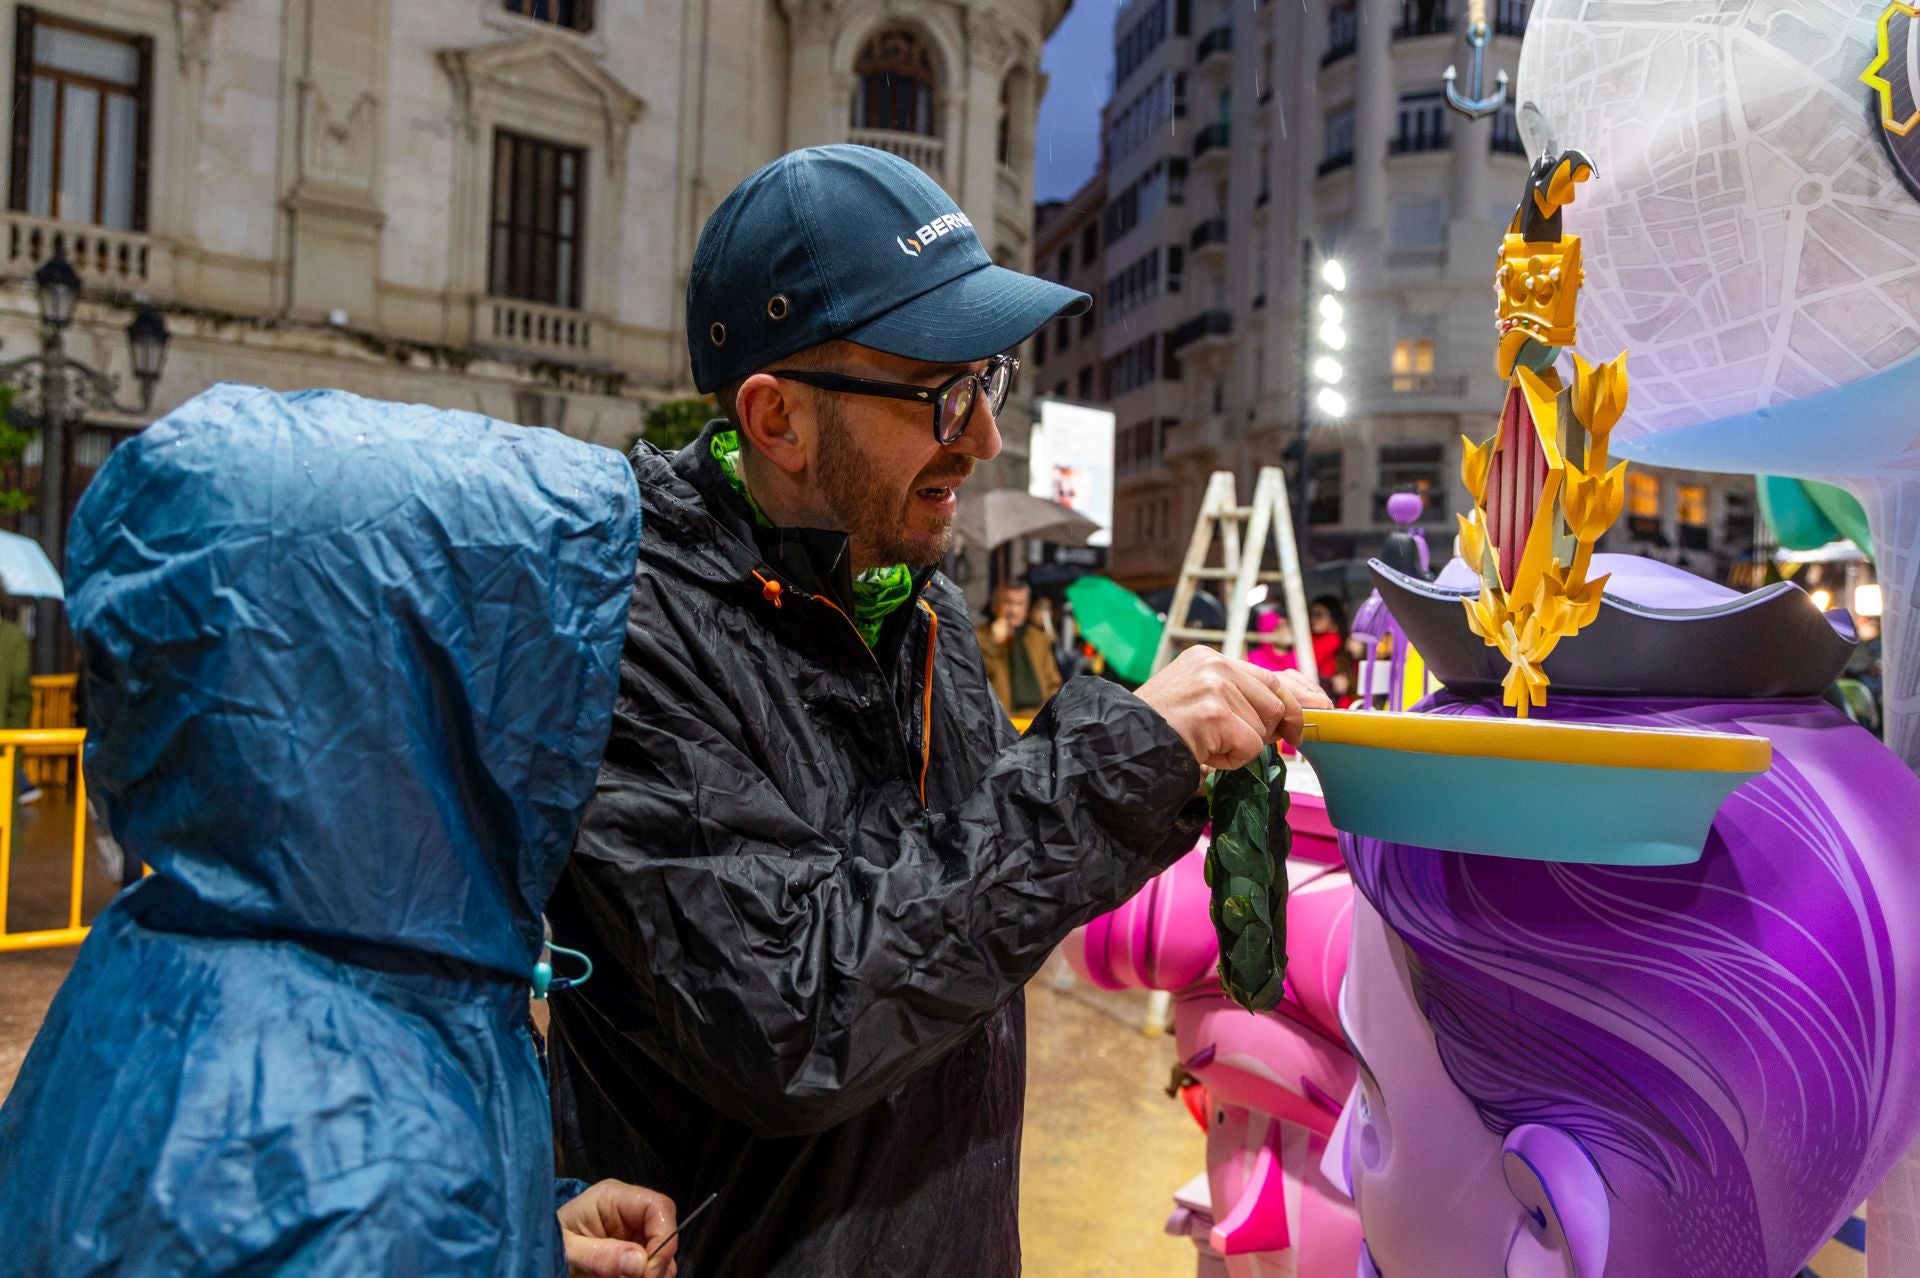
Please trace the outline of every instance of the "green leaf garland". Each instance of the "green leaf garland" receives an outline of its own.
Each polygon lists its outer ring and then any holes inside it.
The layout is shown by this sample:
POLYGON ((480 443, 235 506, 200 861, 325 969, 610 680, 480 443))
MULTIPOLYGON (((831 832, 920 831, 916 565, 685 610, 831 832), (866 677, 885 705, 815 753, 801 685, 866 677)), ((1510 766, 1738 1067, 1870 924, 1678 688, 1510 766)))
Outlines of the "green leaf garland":
POLYGON ((1252 763, 1236 771, 1215 773, 1211 780, 1212 837, 1205 858, 1205 879, 1211 890, 1210 914, 1219 942, 1219 972, 1224 989, 1235 1002, 1251 1011, 1270 1011, 1279 1004, 1286 967, 1285 932, 1288 885, 1285 864, 1292 836, 1286 821, 1289 798, 1284 784, 1285 768, 1277 747, 1269 745, 1252 763))

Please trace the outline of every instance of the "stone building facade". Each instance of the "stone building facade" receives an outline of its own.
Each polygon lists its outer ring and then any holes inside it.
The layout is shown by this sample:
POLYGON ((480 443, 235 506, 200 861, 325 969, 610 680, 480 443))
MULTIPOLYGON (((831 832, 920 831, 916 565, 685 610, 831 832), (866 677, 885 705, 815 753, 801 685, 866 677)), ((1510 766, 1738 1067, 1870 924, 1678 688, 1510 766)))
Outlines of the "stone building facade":
MULTIPOLYGON (((789 147, 853 139, 906 155, 954 193, 998 261, 1024 268, 1031 260, 1033 135, 1041 47, 1069 0, 39 0, 0 3, 0 34, 15 70, 0 296, 0 343, 10 357, 39 343, 33 272, 60 244, 88 288, 68 348, 131 387, 123 329, 140 299, 159 306, 174 336, 155 415, 222 379, 286 389, 321 385, 478 411, 619 446, 638 432, 648 403, 691 392, 681 316, 689 264, 703 219, 739 179, 789 147)), ((143 422, 109 413, 92 418, 74 440, 74 494, 116 439, 143 422)))
MULTIPOLYGON (((1459 478, 1460 437, 1490 435, 1505 391, 1493 368, 1492 270, 1499 239, 1521 195, 1528 169, 1512 106, 1472 122, 1446 108, 1442 75, 1454 63, 1470 93, 1465 0, 1127 0, 1115 20, 1115 88, 1105 111, 1104 315, 1099 399, 1119 415, 1113 575, 1142 591, 1173 584, 1210 471, 1235 469, 1246 492, 1259 466, 1281 464, 1295 478, 1301 434, 1302 319, 1315 297, 1305 285, 1328 257, 1342 262, 1346 275, 1342 391, 1350 412, 1337 422, 1309 409, 1306 437, 1312 461, 1310 560, 1359 567, 1389 529, 1384 499, 1406 488, 1427 493, 1426 522, 1446 542, 1467 499, 1459 478)), ((1646 514, 1611 533, 1606 549, 1644 549, 1704 566, 1751 536, 1751 483, 1699 475, 1654 477, 1638 494, 1646 514)), ((1488 0, 1487 89, 1515 67, 1531 0, 1488 0)), ((1042 386, 1056 380, 1051 358, 1038 372, 1042 386)))

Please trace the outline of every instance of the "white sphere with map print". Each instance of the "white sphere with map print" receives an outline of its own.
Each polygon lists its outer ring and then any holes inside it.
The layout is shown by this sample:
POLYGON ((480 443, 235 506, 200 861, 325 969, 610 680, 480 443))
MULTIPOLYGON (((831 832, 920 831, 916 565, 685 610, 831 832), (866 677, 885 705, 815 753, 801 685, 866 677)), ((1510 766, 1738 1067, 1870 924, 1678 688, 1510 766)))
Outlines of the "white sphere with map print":
MULTIPOLYGON (((1708 422, 1855 382, 1920 352, 1920 203, 1895 166, 1895 146, 1920 148, 1920 128, 1904 138, 1882 126, 1883 104, 1901 125, 1916 110, 1910 86, 1919 45, 1910 12, 1877 0, 1535 0, 1519 68, 1518 99, 1538 105, 1561 146, 1579 148, 1595 159, 1598 179, 1582 187, 1566 225, 1585 240, 1587 283, 1581 298, 1581 347, 1590 354, 1630 349, 1634 402, 1615 437, 1625 447, 1642 435, 1708 422), (1883 25, 1894 41, 1885 103, 1862 79, 1877 57, 1883 25)), ((1767 468, 1758 456, 1722 468, 1767 468)))

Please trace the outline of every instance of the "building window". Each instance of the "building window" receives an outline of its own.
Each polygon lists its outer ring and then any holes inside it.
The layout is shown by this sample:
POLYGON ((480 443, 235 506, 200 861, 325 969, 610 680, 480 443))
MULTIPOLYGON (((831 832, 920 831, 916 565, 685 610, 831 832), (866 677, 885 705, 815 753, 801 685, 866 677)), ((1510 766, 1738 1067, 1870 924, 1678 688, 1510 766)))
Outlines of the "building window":
POLYGON ((1063 283, 1068 281, 1072 268, 1072 257, 1071 244, 1064 245, 1059 251, 1057 269, 1055 277, 1056 281, 1063 283))
POLYGON ((890 29, 874 35, 862 49, 854 65, 857 82, 853 105, 853 127, 935 136, 937 132, 934 108, 936 82, 930 50, 919 36, 907 30, 890 29))
POLYGON ((1355 0, 1338 0, 1329 9, 1329 33, 1328 48, 1323 58, 1323 64, 1339 60, 1354 53, 1357 46, 1357 6, 1355 0))
POLYGON ((148 168, 152 66, 152 40, 45 17, 29 6, 17 10, 16 53, 10 208, 35 216, 123 231, 145 231, 148 225, 148 168))
POLYGON ((1071 340, 1071 324, 1069 318, 1061 317, 1056 324, 1056 335, 1055 342, 1057 351, 1063 353, 1069 348, 1071 340))
POLYGON ((593 0, 506 0, 506 7, 509 12, 576 31, 590 31, 593 25, 593 0))
POLYGON ((1629 532, 1633 539, 1641 541, 1658 541, 1661 537, 1660 522, 1662 494, 1662 482, 1658 476, 1644 471, 1630 470, 1627 477, 1627 507, 1629 532))
POLYGON ((1341 496, 1344 484, 1343 469, 1343 454, 1339 450, 1313 455, 1308 500, 1308 519, 1311 526, 1339 525, 1341 518, 1341 496))
POLYGON ((1396 154, 1424 152, 1446 148, 1449 142, 1444 95, 1438 91, 1402 94, 1399 99, 1396 132, 1389 149, 1396 154))
POLYGON ((1704 485, 1683 483, 1677 486, 1676 499, 1676 520, 1680 545, 1687 549, 1706 550, 1710 548, 1707 489, 1704 485))
POLYGON ((585 154, 582 150, 500 130, 495 134, 489 285, 493 296, 518 298, 565 308, 579 308, 583 245, 585 154))
POLYGON ((1012 108, 1011 103, 1012 79, 1009 77, 1002 82, 999 96, 996 153, 998 163, 1004 167, 1011 163, 1012 120, 1012 108))
POLYGON ((1518 128, 1516 111, 1512 103, 1508 102, 1496 112, 1491 132, 1491 148, 1494 153, 1526 155, 1526 147, 1518 128))
POLYGON ((1400 25, 1394 31, 1395 38, 1405 38, 1449 32, 1452 26, 1448 0, 1402 0, 1400 25))
POLYGON ((1494 22, 1495 33, 1504 35, 1524 36, 1530 15, 1532 0, 1496 0, 1494 22))
POLYGON ((1096 309, 1095 305, 1089 305, 1086 310, 1082 311, 1079 318, 1079 335, 1084 338, 1092 335, 1096 327, 1096 309))
POLYGON ((1378 483, 1374 508, 1374 522, 1381 525, 1391 522, 1387 512, 1387 499, 1398 492, 1414 492, 1420 494, 1426 503, 1420 520, 1427 522, 1446 520, 1446 490, 1442 446, 1437 444, 1424 445, 1382 445, 1378 451, 1378 483))
POLYGON ((1751 547, 1756 535, 1753 495, 1736 487, 1725 491, 1723 502, 1723 538, 1730 547, 1751 547))
POLYGON ((1433 383, 1434 345, 1432 338, 1402 338, 1396 341, 1392 354, 1392 387, 1395 393, 1423 393, 1431 391, 1433 383))
POLYGON ((1351 105, 1326 114, 1324 125, 1323 157, 1318 170, 1322 175, 1352 164, 1354 144, 1354 112, 1351 105))
POLYGON ((1660 516, 1661 483, 1658 476, 1639 470, 1631 470, 1628 476, 1628 514, 1636 517, 1656 519, 1660 516))
POLYGON ((1034 335, 1035 348, 1034 361, 1036 365, 1043 365, 1047 358, 1047 329, 1043 326, 1034 335))
POLYGON ((1089 222, 1083 229, 1081 236, 1081 258, 1084 264, 1092 264, 1098 254, 1100 229, 1098 222, 1089 222))
POLYGON ((1083 401, 1091 401, 1093 397, 1093 378, 1094 370, 1091 365, 1080 369, 1077 377, 1078 387, 1078 398, 1083 401))

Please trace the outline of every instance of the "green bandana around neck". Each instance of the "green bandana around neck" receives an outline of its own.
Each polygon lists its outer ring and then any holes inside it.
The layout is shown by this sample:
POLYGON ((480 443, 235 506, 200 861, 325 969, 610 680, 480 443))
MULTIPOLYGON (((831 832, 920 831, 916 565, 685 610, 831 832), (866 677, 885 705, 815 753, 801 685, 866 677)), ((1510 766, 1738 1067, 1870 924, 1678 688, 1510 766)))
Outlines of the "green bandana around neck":
MULTIPOLYGON (((904 562, 863 571, 855 576, 852 583, 855 627, 870 648, 876 644, 885 620, 911 598, 913 587, 912 573, 904 562)), ((741 457, 742 447, 738 432, 731 430, 719 430, 713 435, 709 449, 714 461, 729 484, 745 501, 758 525, 769 528, 774 526, 746 487, 741 457)))

